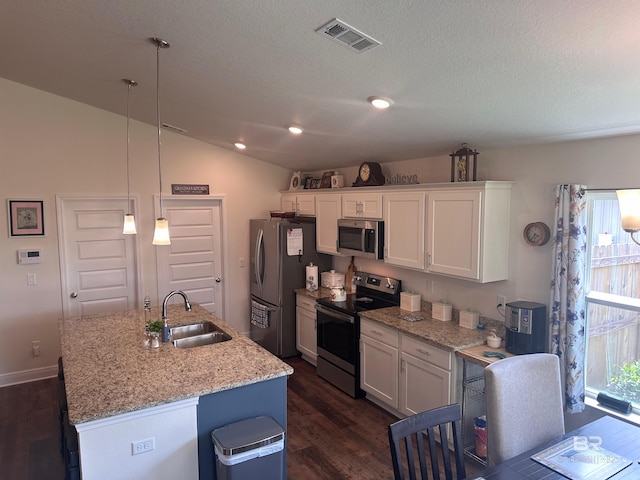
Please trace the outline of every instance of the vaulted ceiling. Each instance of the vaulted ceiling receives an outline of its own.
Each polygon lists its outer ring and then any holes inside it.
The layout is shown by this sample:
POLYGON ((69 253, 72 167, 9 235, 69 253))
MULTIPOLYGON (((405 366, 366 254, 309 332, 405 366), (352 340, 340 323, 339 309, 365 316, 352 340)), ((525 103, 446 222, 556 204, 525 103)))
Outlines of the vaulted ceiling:
POLYGON ((161 37, 172 45, 160 51, 160 87, 161 121, 185 130, 185 135, 231 150, 237 140, 247 144, 246 155, 291 169, 307 171, 356 165, 365 160, 384 162, 447 154, 464 142, 479 150, 511 146, 640 132, 640 1, 579 0, 342 0, 190 0, 185 2, 160 0, 1 0, 0 5, 0 77, 123 115, 126 111, 126 86, 121 79, 130 78, 140 82, 131 95, 131 117, 156 125, 156 48, 149 37, 161 37), (316 31, 335 17, 381 44, 361 53, 316 31), (393 99, 394 105, 386 111, 374 110, 366 100, 375 94, 393 99), (285 128, 293 123, 304 128, 304 134, 294 137, 285 128))

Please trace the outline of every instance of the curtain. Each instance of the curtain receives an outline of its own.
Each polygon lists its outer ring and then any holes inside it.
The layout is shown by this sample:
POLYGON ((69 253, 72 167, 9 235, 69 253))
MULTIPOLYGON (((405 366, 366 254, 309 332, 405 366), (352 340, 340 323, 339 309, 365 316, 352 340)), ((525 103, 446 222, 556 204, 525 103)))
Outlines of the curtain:
POLYGON ((587 276, 586 262, 587 258, 587 221, 586 200, 584 196, 585 186, 577 184, 557 185, 555 203, 555 235, 552 235, 553 247, 550 312, 551 334, 551 352, 557 355, 560 360, 565 401, 565 410, 571 413, 584 411, 585 385, 585 345, 586 323, 585 283, 587 276))

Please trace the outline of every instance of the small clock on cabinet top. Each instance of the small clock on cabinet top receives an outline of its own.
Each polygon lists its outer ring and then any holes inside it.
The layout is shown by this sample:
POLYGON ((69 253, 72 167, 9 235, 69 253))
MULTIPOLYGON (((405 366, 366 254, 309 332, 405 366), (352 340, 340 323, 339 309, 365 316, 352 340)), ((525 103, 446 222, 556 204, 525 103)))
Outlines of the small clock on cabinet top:
POLYGON ((358 176, 353 184, 354 187, 365 186, 380 186, 385 184, 385 178, 382 172, 380 164, 375 162, 363 162, 360 166, 358 172, 358 176))

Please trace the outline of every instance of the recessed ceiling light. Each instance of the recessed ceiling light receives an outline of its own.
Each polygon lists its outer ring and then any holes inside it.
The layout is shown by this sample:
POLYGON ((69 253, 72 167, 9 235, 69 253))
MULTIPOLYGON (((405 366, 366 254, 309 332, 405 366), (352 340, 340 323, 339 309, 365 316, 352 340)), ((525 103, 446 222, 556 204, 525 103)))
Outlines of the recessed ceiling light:
POLYGON ((242 150, 246 149, 246 145, 242 143, 238 142, 234 143, 235 147, 241 150, 242 150))
POLYGON ((292 125, 288 127, 288 130, 293 134, 298 135, 302 133, 303 131, 303 129, 301 127, 292 125))
POLYGON ((376 108, 379 109, 386 109, 390 107, 394 102, 390 99, 385 97, 375 96, 371 96, 366 100, 370 103, 376 108))

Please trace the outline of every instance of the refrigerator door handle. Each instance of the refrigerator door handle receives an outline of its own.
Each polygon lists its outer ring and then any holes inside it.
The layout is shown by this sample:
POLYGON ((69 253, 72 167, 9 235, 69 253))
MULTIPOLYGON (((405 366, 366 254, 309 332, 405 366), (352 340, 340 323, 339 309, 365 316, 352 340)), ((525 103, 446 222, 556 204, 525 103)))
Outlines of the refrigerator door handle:
POLYGON ((264 251, 264 233, 262 229, 259 229, 258 231, 256 243, 255 259, 256 271, 255 269, 256 282, 258 285, 260 291, 262 292, 262 287, 264 272, 263 258, 262 258, 264 251))
POLYGON ((267 305, 261 301, 259 299, 252 296, 252 300, 254 301, 261 306, 265 308, 265 310, 270 311, 268 312, 273 312, 277 311, 277 307, 271 307, 267 305))

